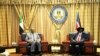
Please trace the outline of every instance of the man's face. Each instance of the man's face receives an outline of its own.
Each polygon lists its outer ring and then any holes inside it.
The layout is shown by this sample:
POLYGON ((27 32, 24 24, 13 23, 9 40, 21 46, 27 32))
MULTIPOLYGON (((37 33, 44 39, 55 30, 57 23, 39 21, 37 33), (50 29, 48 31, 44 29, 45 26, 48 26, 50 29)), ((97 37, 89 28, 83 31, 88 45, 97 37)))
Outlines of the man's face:
POLYGON ((31 31, 30 29, 31 33, 34 33, 34 30, 31 29, 31 31))
POLYGON ((79 29, 79 32, 83 32, 83 29, 79 29))

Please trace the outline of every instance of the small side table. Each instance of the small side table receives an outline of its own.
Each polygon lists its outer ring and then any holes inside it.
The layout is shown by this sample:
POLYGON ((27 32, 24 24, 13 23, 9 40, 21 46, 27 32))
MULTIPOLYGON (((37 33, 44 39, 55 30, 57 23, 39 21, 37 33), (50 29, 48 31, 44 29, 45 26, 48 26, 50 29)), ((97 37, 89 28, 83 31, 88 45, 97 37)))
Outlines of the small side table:
POLYGON ((49 52, 52 53, 62 53, 62 44, 49 44, 49 52))
POLYGON ((24 56, 21 54, 11 54, 8 56, 24 56))
POLYGON ((11 49, 15 48, 17 54, 18 50, 18 46, 17 45, 15 46, 10 45, 8 46, 2 46, 6 49, 11 49))
POLYGON ((94 55, 96 56, 100 56, 100 45, 95 45, 94 48, 94 55))

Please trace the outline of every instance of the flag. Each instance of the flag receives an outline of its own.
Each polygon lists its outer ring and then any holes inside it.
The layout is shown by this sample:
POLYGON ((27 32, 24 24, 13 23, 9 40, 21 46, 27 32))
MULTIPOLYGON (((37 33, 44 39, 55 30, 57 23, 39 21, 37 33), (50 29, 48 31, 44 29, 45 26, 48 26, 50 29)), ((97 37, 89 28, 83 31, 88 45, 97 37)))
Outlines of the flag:
POLYGON ((22 13, 20 11, 19 19, 20 17, 19 29, 20 36, 24 31, 23 19, 22 13))
POLYGON ((80 27, 81 27, 80 18, 79 17, 79 13, 77 13, 76 18, 76 29, 80 27))

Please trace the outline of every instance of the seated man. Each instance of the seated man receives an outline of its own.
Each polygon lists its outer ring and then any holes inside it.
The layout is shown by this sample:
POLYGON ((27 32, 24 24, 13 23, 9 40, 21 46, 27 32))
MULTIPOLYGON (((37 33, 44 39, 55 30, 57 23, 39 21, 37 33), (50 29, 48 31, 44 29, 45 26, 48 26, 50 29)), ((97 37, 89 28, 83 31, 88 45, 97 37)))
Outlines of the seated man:
POLYGON ((71 53, 76 54, 83 54, 84 52, 84 41, 85 41, 89 40, 89 36, 84 32, 84 28, 80 27, 77 29, 78 32, 74 34, 71 38, 70 51, 71 53))
POLYGON ((40 52, 41 50, 41 42, 40 44, 41 39, 39 35, 37 34, 39 33, 34 33, 34 30, 32 29, 30 29, 30 33, 27 33, 26 38, 25 40, 31 45, 30 49, 31 53, 35 53, 33 52, 38 51, 40 52), (37 49, 39 50, 34 50, 37 49))

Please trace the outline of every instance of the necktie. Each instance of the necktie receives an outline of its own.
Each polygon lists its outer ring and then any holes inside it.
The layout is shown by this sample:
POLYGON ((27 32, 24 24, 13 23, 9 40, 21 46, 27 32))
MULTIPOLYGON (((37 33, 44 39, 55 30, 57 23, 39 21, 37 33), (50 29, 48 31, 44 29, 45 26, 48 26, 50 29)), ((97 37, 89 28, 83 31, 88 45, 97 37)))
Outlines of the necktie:
POLYGON ((35 41, 34 38, 34 34, 31 35, 33 35, 32 40, 35 41))
POLYGON ((81 39, 81 33, 79 33, 76 40, 77 40, 78 43, 81 39))

